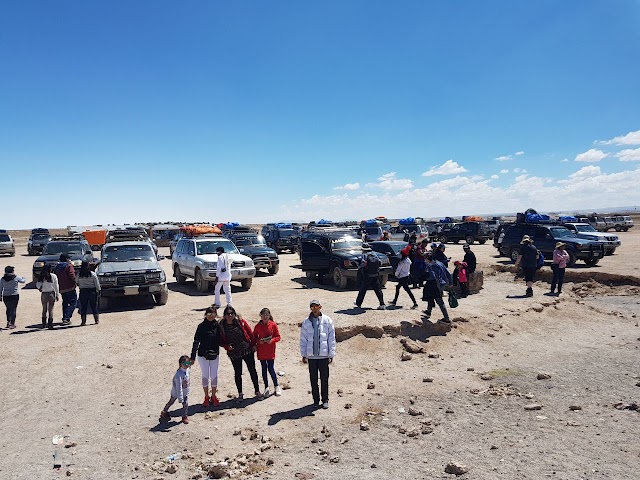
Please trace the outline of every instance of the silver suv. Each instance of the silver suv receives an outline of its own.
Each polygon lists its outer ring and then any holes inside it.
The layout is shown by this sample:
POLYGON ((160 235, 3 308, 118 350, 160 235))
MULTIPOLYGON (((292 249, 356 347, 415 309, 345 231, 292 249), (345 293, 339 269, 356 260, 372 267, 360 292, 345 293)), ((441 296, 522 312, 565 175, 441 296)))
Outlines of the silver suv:
POLYGON ((612 255, 621 244, 618 236, 614 234, 606 232, 598 232, 590 223, 580 223, 571 222, 562 224, 571 231, 575 233, 577 237, 589 240, 600 242, 604 244, 605 251, 605 255, 612 255))
POLYGON ((216 249, 222 246, 231 259, 231 267, 232 281, 240 281, 242 286, 246 291, 251 288, 253 278, 256 274, 256 269, 253 261, 250 257, 240 254, 233 242, 223 236, 212 234, 207 234, 192 238, 183 238, 178 241, 172 259, 174 277, 179 284, 184 284, 188 278, 194 278, 198 291, 205 292, 209 289, 210 283, 217 281, 217 258, 216 249))
POLYGON ((0 230, 0 254, 9 254, 9 256, 15 256, 15 246, 12 237, 8 234, 6 230, 0 230))
POLYGON ((96 270, 101 287, 99 310, 108 308, 109 299, 114 297, 137 296, 152 296, 157 305, 166 305, 168 298, 168 289, 166 281, 166 276, 150 244, 145 241, 108 242, 101 250, 101 260, 96 270))

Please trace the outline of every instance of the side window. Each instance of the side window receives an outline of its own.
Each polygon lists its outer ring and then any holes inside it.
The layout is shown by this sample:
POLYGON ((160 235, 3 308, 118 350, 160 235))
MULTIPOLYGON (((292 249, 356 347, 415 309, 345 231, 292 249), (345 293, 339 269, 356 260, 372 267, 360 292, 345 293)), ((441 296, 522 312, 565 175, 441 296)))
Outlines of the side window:
POLYGON ((304 252, 311 253, 320 253, 322 252, 322 248, 317 244, 315 242, 311 242, 303 241, 302 244, 302 249, 304 252))
POLYGON ((195 246, 193 241, 187 241, 186 244, 187 251, 187 255, 191 256, 195 256, 195 246))
POLYGON ((179 253, 185 253, 185 243, 187 243, 183 240, 180 240, 177 245, 176 250, 179 253))

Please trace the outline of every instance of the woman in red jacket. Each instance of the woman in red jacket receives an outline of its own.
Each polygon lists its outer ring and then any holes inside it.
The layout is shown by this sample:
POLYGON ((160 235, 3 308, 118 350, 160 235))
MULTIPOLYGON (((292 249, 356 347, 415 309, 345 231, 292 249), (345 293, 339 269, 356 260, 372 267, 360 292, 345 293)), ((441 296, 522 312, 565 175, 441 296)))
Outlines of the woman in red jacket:
POLYGON ((238 401, 243 401, 242 374, 242 362, 245 362, 253 383, 256 397, 263 398, 259 390, 258 376, 256 371, 254 354, 255 348, 255 341, 253 333, 248 323, 240 317, 232 306, 229 305, 225 307, 223 314, 223 320, 220 324, 220 337, 221 343, 226 350, 234 368, 235 376, 235 381, 238 392, 238 401))
POLYGON ((268 377, 268 373, 273 380, 276 396, 280 396, 282 392, 280 388, 274 366, 276 343, 281 339, 277 325, 274 321, 269 309, 264 307, 260 312, 260 320, 254 329, 254 336, 257 349, 257 356, 261 363, 262 371, 262 376, 265 387, 264 394, 265 399, 270 396, 268 377))

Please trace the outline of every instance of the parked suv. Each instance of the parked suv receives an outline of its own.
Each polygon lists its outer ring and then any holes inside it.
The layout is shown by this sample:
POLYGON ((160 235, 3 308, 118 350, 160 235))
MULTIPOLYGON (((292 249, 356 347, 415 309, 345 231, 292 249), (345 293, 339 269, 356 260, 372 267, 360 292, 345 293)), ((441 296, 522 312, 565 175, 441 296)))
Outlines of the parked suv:
MULTIPOLYGON (((358 270, 364 249, 362 239, 353 236, 353 231, 348 229, 324 228, 326 229, 312 229, 302 234, 300 238, 300 256, 302 267, 309 279, 317 276, 321 282, 325 275, 330 275, 334 285, 344 290, 349 282, 358 284, 358 270)), ((381 265, 379 279, 381 287, 385 285, 392 270, 389 259, 385 254, 374 252, 380 259, 381 265)))
POLYGON ((54 237, 45 245, 41 256, 36 259, 33 265, 32 272, 32 280, 36 282, 45 264, 50 264, 53 268, 59 261, 60 255, 64 253, 68 254, 75 269, 78 269, 84 260, 94 265, 94 259, 91 247, 85 238, 77 235, 72 237, 54 237))
POLYGON ((583 260, 590 266, 596 265, 604 255, 604 247, 602 243, 579 238, 564 226, 523 223, 516 223, 507 227, 499 247, 499 254, 510 257, 514 262, 520 254, 521 242, 524 235, 529 235, 533 240, 534 244, 544 255, 547 259, 551 259, 557 242, 562 242, 566 244, 566 250, 571 258, 566 266, 572 267, 578 259, 583 260))
POLYGON ((246 291, 251 288, 253 278, 256 273, 256 269, 251 258, 240 253, 232 241, 222 236, 213 234, 207 234, 192 238, 184 237, 178 241, 172 257, 173 273, 177 283, 184 284, 188 278, 194 278, 197 290, 201 292, 207 292, 211 283, 217 280, 217 263, 218 257, 215 250, 219 247, 223 247, 225 251, 230 256, 232 281, 240 281, 242 286, 246 291))
POLYGON ((594 227, 588 223, 581 223, 570 222, 561 224, 564 226, 576 235, 577 237, 589 240, 596 241, 603 243, 605 250, 605 255, 612 255, 621 243, 617 235, 598 231, 594 227))
POLYGON ((613 227, 617 232, 624 231, 628 231, 628 229, 633 227, 634 225, 633 219, 629 216, 613 216, 613 227))
POLYGON ((44 228, 31 229, 31 233, 27 245, 27 250, 29 256, 33 255, 40 254, 44 251, 44 247, 51 239, 51 237, 48 229, 44 228))
POLYGON ((101 251, 101 260, 96 270, 101 288, 99 310, 108 309, 109 298, 131 296, 152 296, 157 305, 166 305, 168 298, 168 290, 165 274, 150 243, 146 241, 124 241, 120 242, 110 242, 104 245, 101 251))
POLYGON ((224 235, 233 242, 241 254, 248 256, 252 259, 256 270, 262 269, 266 269, 270 274, 274 275, 278 273, 279 269, 279 258, 274 249, 268 247, 263 236, 253 232, 247 232, 229 231, 224 235))
POLYGON ((438 234, 439 241, 442 243, 446 243, 450 241, 457 243, 464 241, 470 245, 477 241, 481 244, 483 244, 490 239, 491 234, 487 225, 482 222, 472 222, 455 223, 450 227, 445 228, 438 234))
POLYGON ((8 234, 6 230, 0 230, 0 254, 7 254, 10 256, 15 256, 15 246, 12 237, 8 234))
POLYGON ((264 226, 262 230, 262 234, 264 237, 267 245, 275 250, 279 255, 283 250, 287 250, 295 254, 298 243, 298 231, 294 229, 292 224, 274 224, 264 226))

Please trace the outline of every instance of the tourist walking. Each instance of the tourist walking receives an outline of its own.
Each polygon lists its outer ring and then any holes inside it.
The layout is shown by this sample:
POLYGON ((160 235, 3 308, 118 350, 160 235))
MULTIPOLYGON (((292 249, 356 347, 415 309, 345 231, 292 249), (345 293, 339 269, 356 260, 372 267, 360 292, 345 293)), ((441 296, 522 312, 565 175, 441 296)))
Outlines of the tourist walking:
POLYGON ((255 348, 255 341, 253 333, 248 323, 238 315, 236 311, 232 306, 228 305, 224 309, 222 322, 220 324, 220 335, 221 343, 226 350, 234 369, 236 386, 238 391, 237 401, 242 401, 244 397, 243 393, 242 376, 242 363, 244 362, 250 375, 254 388, 256 397, 262 398, 259 388, 258 377, 256 369, 254 352, 255 348))
POLYGON ((407 246, 400 251, 401 255, 401 258, 396 269, 395 274, 397 281, 394 299, 389 303, 395 306, 399 296, 400 289, 402 288, 406 291, 413 303, 411 309, 416 309, 418 305, 409 285, 410 277, 410 270, 412 263, 408 256, 410 252, 411 247, 407 246))
POLYGON ((188 414, 188 398, 190 391, 190 367, 192 364, 190 357, 186 355, 182 355, 179 359, 179 367, 173 377, 170 398, 160 414, 160 420, 171 420, 168 410, 175 402, 176 400, 182 403, 182 421, 185 425, 189 423, 188 414))
POLYGON ((77 304, 76 281, 76 276, 74 267, 68 254, 62 253, 59 258, 60 262, 54 267, 54 272, 58 278, 59 288, 62 299, 62 314, 63 312, 62 325, 69 325, 71 322, 71 318, 75 309, 77 304))
POLYGON ((217 280, 214 288, 215 298, 214 307, 218 308, 221 307, 220 290, 224 287, 227 305, 232 305, 232 299, 230 282, 232 277, 231 272, 231 263, 229 255, 225 252, 224 247, 216 247, 216 252, 218 256, 217 264, 216 279, 217 280))
POLYGON ((554 294, 557 286, 557 293, 558 295, 562 293, 562 289, 565 271, 567 264, 570 260, 570 256, 566 249, 566 244, 562 242, 557 242, 553 254, 552 272, 553 274, 551 285, 550 294, 554 294))
POLYGON ((281 339, 278 327, 273 318, 268 308, 263 308, 260 312, 260 320, 254 328, 254 335, 256 346, 257 357, 261 364, 262 376, 265 388, 263 395, 266 398, 270 397, 269 380, 270 375, 273 382, 275 395, 279 397, 282 393, 274 367, 276 348, 276 344, 281 339))
POLYGON ((53 313, 54 303, 59 300, 59 288, 57 276, 51 271, 52 269, 50 264, 45 264, 39 275, 36 287, 41 293, 42 313, 42 328, 53 329, 53 313))
POLYGON ((440 261, 435 260, 430 252, 425 255, 426 266, 425 281, 422 300, 427 301, 427 308, 424 312, 427 320, 430 320, 431 312, 437 303, 443 315, 442 322, 450 324, 451 322, 443 300, 443 290, 445 285, 452 285, 452 276, 440 261))
POLYGON ((329 364, 333 361, 336 351, 335 331, 332 319, 328 315, 324 315, 321 310, 322 306, 319 300, 313 299, 310 303, 311 312, 302 323, 300 337, 300 352, 303 363, 308 363, 312 397, 314 406, 320 406, 324 409, 329 409, 329 364), (318 386, 318 376, 320 380, 320 390, 318 386))
POLYGON ((95 324, 99 324, 99 318, 98 299, 100 291, 100 284, 95 272, 91 270, 87 261, 83 261, 81 265, 80 270, 76 278, 76 282, 79 288, 79 298, 81 321, 82 326, 86 325, 87 314, 90 306, 92 312, 95 324))
POLYGON ((211 403, 214 407, 219 405, 219 401, 216 395, 218 383, 219 353, 220 339, 220 328, 217 318, 217 310, 212 307, 206 308, 203 321, 199 324, 196 330, 190 357, 193 364, 197 355, 197 359, 201 370, 202 384, 204 395, 203 407, 208 407, 211 403))
POLYGON ((7 329, 16 329, 16 324, 17 306, 19 302, 19 283, 26 283, 26 278, 17 276, 14 272, 15 270, 13 266, 5 266, 4 274, 0 279, 0 296, 5 305, 6 309, 7 329))
POLYGON ((533 240, 528 235, 524 235, 520 243, 521 243, 520 254, 515 264, 516 271, 520 267, 522 268, 527 289, 524 296, 529 297, 533 297, 533 292, 532 285, 533 287, 535 273, 538 267, 537 266, 539 255, 537 248, 533 244, 533 240))
POLYGON ((362 280, 361 286, 354 304, 360 309, 366 293, 369 288, 373 289, 378 299, 379 303, 378 309, 384 311, 385 307, 383 295, 379 282, 380 260, 375 252, 369 252, 364 254, 363 254, 358 274, 362 280))

